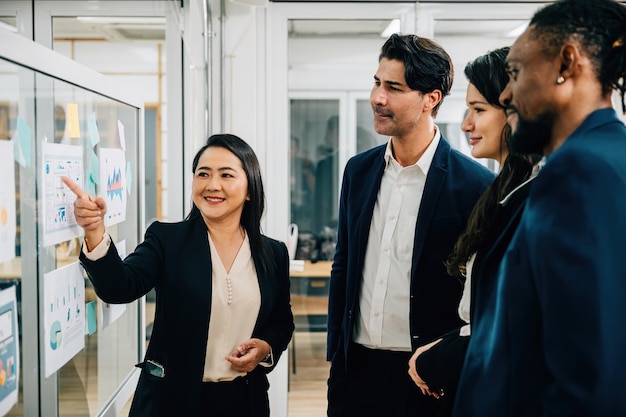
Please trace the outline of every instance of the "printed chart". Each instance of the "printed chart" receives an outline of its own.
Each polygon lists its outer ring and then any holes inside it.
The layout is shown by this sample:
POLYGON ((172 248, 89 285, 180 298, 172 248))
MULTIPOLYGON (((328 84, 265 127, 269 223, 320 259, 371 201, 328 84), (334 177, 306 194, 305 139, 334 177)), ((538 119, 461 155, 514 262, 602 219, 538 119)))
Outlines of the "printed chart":
POLYGON ((82 147, 78 146, 48 143, 43 143, 43 165, 42 169, 43 177, 42 183, 43 189, 43 197, 44 247, 66 241, 82 234, 82 230, 76 223, 73 213, 73 203, 77 197, 61 181, 61 176, 67 176, 83 188, 83 172, 82 147))
POLYGON ((15 285, 4 290, 0 291, 0 415, 4 415, 10 411, 13 406, 17 403, 19 382, 19 354, 18 319, 15 285))
POLYGON ((85 319, 85 285, 82 270, 77 262, 44 274, 44 298, 45 350, 45 375, 48 377, 66 363, 84 347, 85 319))
POLYGON ((126 169, 125 156, 123 150, 110 148, 100 148, 100 175, 101 197, 105 200, 107 207, 107 211, 105 215, 105 225, 108 226, 124 221, 126 214, 126 203, 127 199, 125 169, 126 169))

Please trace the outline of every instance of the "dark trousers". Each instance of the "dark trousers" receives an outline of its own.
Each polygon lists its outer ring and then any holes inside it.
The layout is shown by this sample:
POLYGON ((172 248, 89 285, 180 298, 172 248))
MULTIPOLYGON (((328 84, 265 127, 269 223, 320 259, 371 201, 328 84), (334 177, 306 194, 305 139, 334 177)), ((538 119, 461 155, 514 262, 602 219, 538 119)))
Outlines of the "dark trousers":
POLYGON ((250 417, 250 403, 246 378, 239 377, 232 381, 222 382, 202 382, 202 396, 199 417, 250 417))
POLYGON ((408 362, 413 353, 370 349, 357 344, 352 344, 349 351, 348 364, 348 371, 345 377, 345 402, 341 408, 343 417, 436 417, 438 412, 438 403, 431 397, 424 396, 408 374, 408 362))

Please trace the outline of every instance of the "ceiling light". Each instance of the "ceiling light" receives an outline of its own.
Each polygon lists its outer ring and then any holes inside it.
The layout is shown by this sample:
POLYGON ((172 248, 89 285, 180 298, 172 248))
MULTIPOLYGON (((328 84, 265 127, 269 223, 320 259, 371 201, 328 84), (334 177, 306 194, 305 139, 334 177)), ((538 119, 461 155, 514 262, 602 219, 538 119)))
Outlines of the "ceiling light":
POLYGON ((17 28, 12 25, 9 24, 4 22, 0 21, 0 27, 6 29, 15 33, 17 32, 17 28))
POLYGON ((393 19, 381 34, 381 37, 386 38, 390 37, 391 35, 395 33, 399 33, 401 28, 401 24, 400 19, 393 19))
POLYGON ((165 17, 141 16, 136 17, 122 16, 77 16, 76 19, 77 21, 85 23, 104 24, 165 24, 165 17))
POLYGON ((521 35, 527 28, 530 22, 526 22, 511 30, 504 35, 506 37, 510 37, 515 38, 521 35))

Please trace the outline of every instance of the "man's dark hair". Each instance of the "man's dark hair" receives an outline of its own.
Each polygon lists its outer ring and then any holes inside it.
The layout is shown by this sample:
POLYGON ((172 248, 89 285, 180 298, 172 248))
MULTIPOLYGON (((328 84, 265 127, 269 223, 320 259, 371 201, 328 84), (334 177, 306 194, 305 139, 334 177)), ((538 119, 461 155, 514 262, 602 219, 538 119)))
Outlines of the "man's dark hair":
POLYGON ((442 93, 442 100, 432 109, 432 115, 436 116, 444 97, 449 94, 452 86, 454 73, 452 60, 445 50, 437 43, 429 39, 420 37, 416 35, 406 35, 394 34, 384 43, 379 57, 379 61, 384 58, 396 60, 403 62, 405 66, 405 78, 408 85, 411 89, 424 93, 428 93, 439 89, 442 93))
POLYGON ((597 77, 602 86, 602 94, 609 94, 613 89, 620 90, 623 110, 626 114, 626 105, 624 99, 626 88, 625 84, 626 72, 626 6, 613 0, 560 0, 537 11, 530 22, 532 29, 531 33, 543 43, 545 55, 552 57, 558 54, 563 44, 569 41, 577 42, 590 59, 597 77))

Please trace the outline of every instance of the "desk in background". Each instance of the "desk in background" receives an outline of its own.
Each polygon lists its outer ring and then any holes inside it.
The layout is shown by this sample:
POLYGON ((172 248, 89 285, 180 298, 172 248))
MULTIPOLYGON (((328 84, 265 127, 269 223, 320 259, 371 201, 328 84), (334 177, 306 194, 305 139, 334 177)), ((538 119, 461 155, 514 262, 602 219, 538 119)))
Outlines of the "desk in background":
POLYGON ((292 350, 292 367, 294 374, 296 371, 296 332, 325 332, 327 328, 328 301, 329 281, 332 264, 332 261, 320 261, 313 263, 309 261, 305 261, 303 270, 293 271, 290 272, 291 287, 291 299, 292 311, 294 315, 295 329, 291 344, 292 350))

